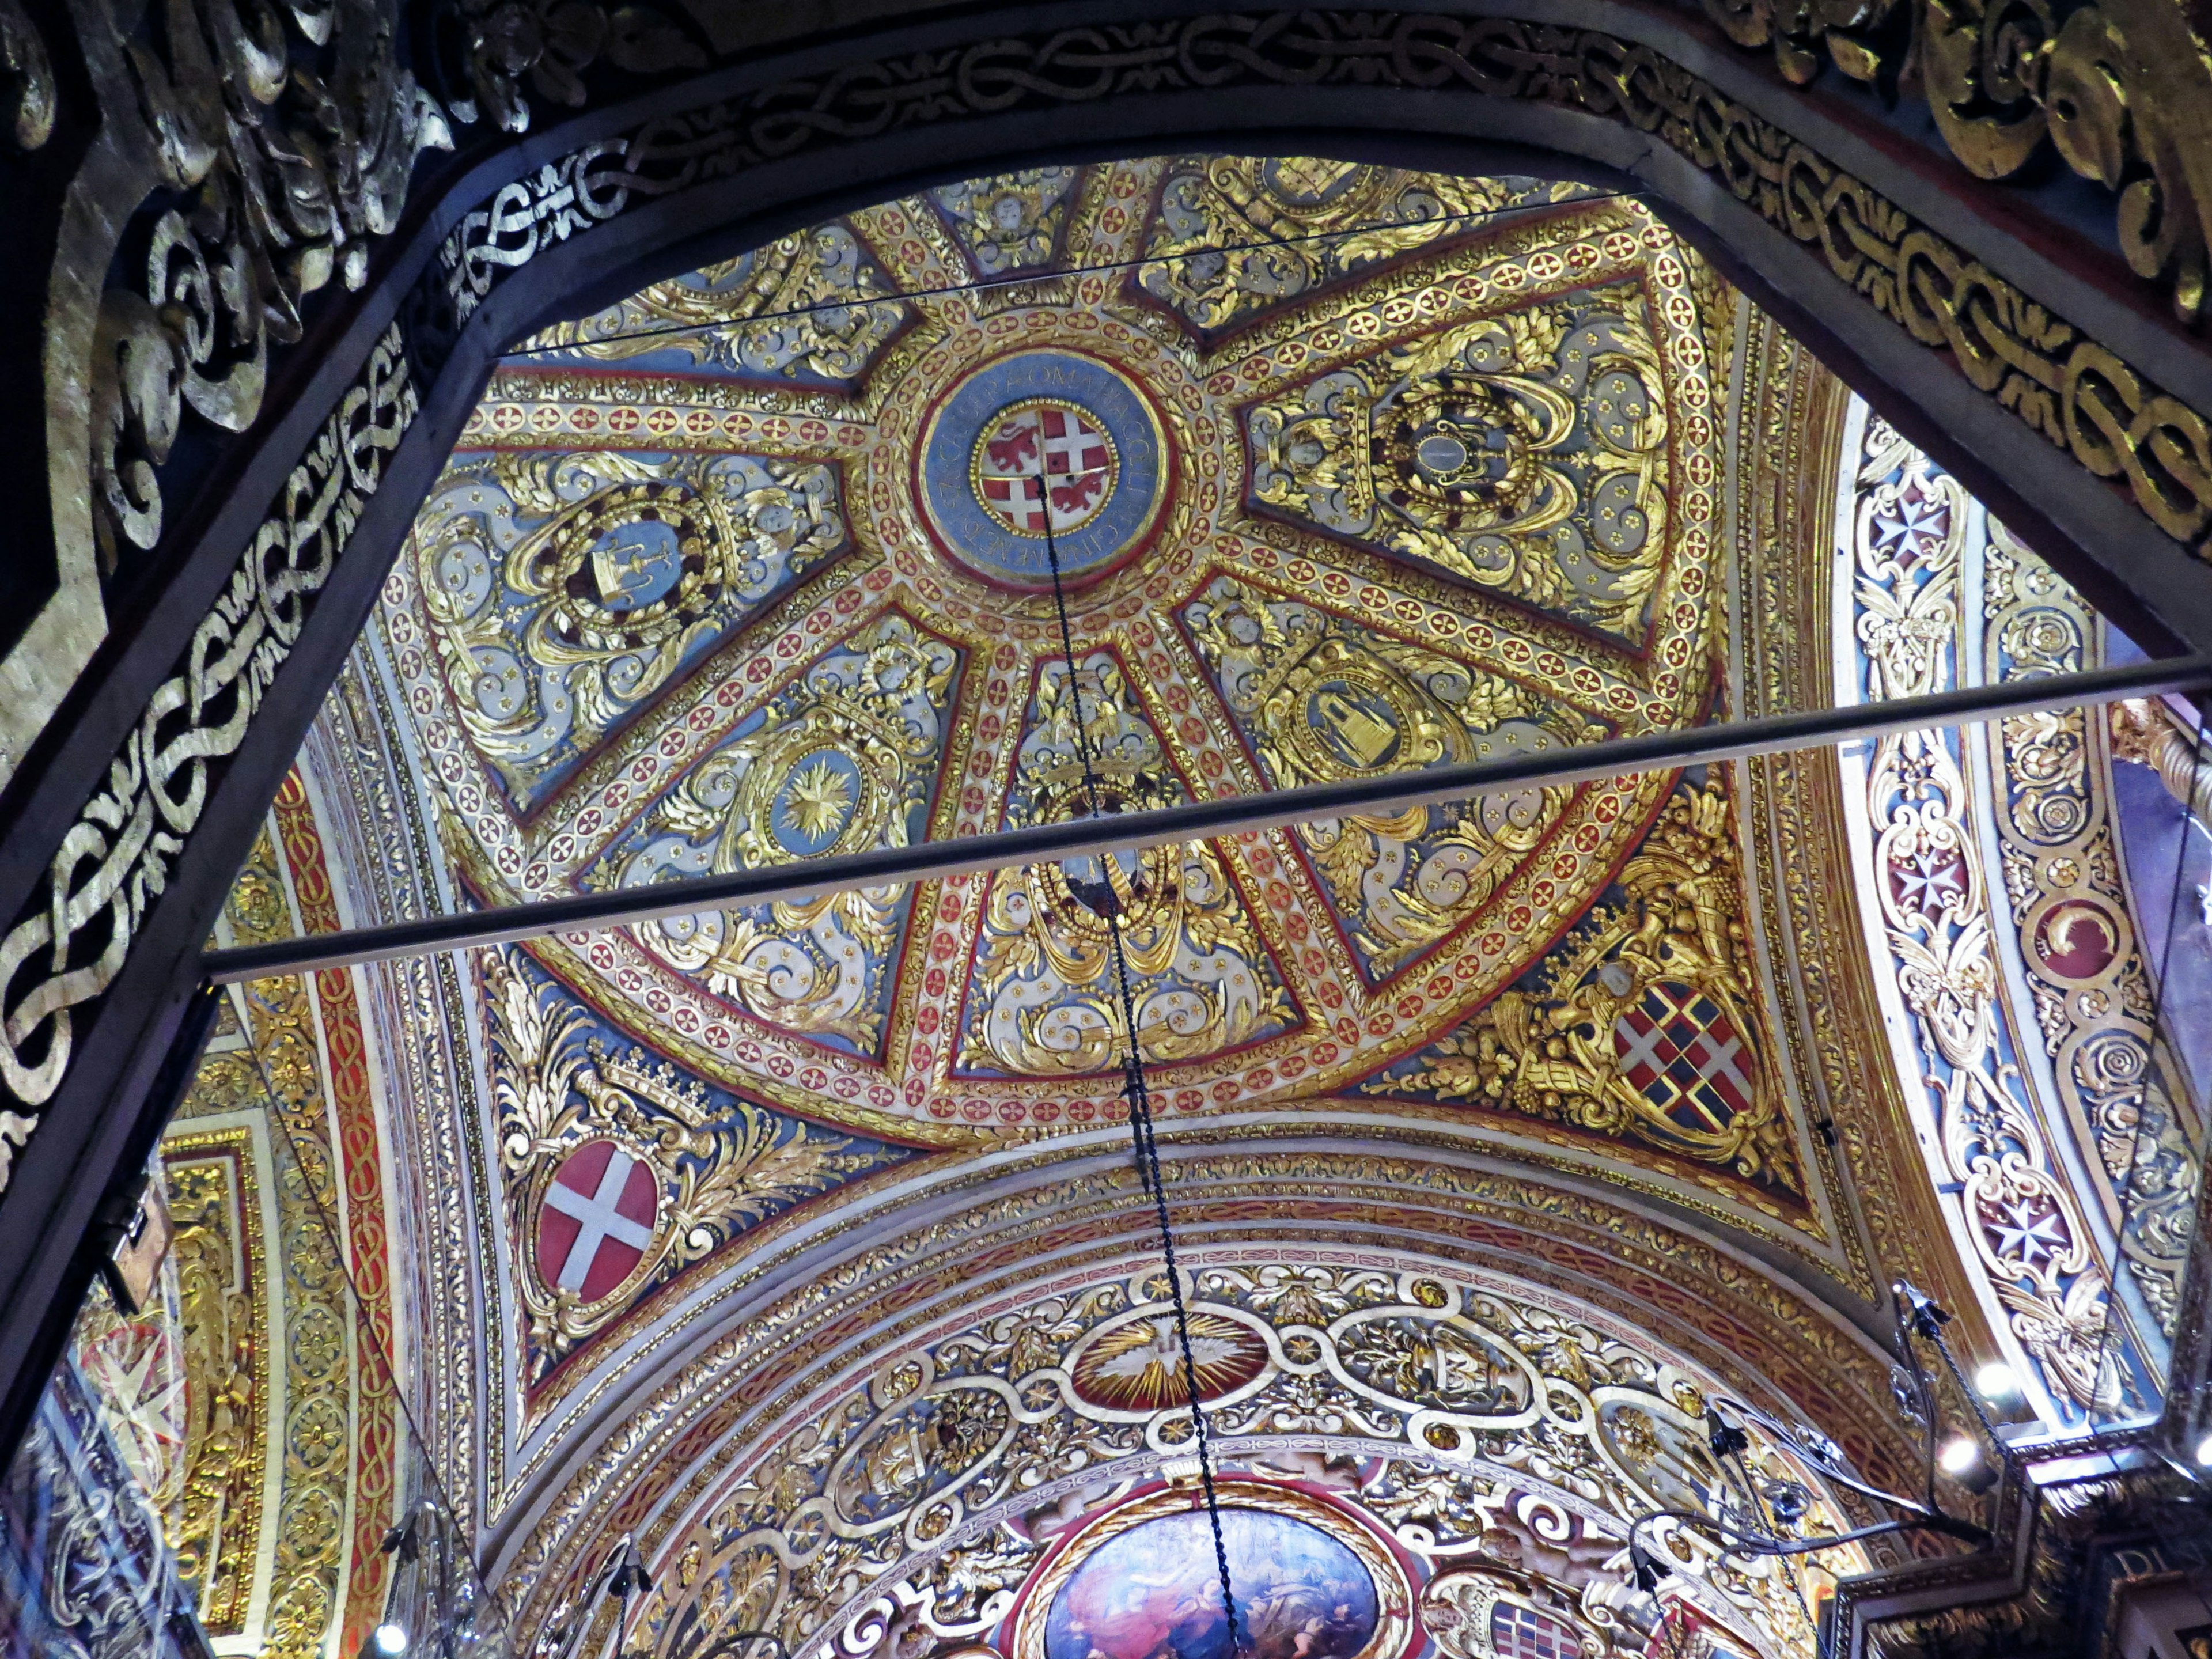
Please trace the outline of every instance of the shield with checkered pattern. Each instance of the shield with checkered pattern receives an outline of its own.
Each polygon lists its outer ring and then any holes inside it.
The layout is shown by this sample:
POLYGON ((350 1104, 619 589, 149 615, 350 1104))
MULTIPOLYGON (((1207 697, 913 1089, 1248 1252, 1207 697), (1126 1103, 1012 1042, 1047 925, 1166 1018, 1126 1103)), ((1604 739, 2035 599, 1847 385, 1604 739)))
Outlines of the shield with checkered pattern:
POLYGON ((1754 1060, 1750 1046, 1725 1011, 1709 997, 1679 981, 1659 981, 1647 987, 1640 1001, 1620 1013, 1613 1026, 1613 1049, 1620 1073, 1660 1114, 1685 1130, 1700 1133, 1719 1133, 1753 1104, 1754 1060))

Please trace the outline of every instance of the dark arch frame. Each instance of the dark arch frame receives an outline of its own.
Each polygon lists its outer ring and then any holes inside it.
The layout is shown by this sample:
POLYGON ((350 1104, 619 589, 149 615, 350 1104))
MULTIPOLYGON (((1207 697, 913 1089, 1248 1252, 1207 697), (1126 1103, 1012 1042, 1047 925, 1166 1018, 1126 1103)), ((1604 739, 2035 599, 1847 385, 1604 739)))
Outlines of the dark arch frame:
POLYGON ((112 980, 76 1004, 74 1048, 0 1202, 0 1451, 13 1445, 92 1271, 84 1241, 143 1162, 197 1048, 198 954, 258 823, 502 346, 538 325, 848 208, 1010 165, 1194 146, 1330 154, 1469 173, 1510 167, 1641 189, 1684 235, 2153 650, 2212 644, 2212 574, 2117 489, 2069 458, 1955 366, 1956 356, 1837 273, 1838 228, 1805 218, 1817 174, 1875 191, 1923 236, 1971 261, 1961 313, 1999 289, 2037 296, 2125 365, 2154 362, 2173 395, 2212 410, 2212 353, 2176 350, 2168 325, 2008 231, 2002 216, 1674 17, 1597 0, 1539 7, 1480 0, 1452 19, 1359 14, 1399 31, 1396 58, 1365 58, 1356 30, 1331 62, 1367 64, 1365 79, 1317 67, 1297 13, 1212 20, 1171 0, 1140 25, 1095 0, 1044 9, 997 6, 760 58, 580 115, 451 169, 386 243, 368 281, 296 353, 268 413, 236 442, 192 508, 158 603, 102 650, 0 802, 0 900, 19 921, 82 890, 83 867, 52 873, 64 838, 145 798, 112 769, 150 724, 148 706, 191 661, 192 637, 240 572, 270 526, 289 524, 286 492, 331 493, 345 509, 316 533, 319 578, 276 600, 294 633, 270 653, 259 695, 223 687, 204 720, 242 726, 234 745, 188 763, 198 810, 145 894, 112 980), (1627 112, 1589 106, 1621 89, 1563 82, 1617 49, 1691 110, 1680 147, 1627 112), (1152 80, 1048 81, 1059 43, 1109 25, 1158 57, 1152 80), (1437 28, 1480 27, 1500 30, 1475 82, 1432 69, 1437 28), (1780 186, 1751 164, 1760 143, 1780 155, 1780 186), (1726 107, 1737 123, 1700 136, 1696 120, 1726 107), (890 99, 912 117, 870 124, 890 99), (580 207, 579 175, 604 207, 580 207))

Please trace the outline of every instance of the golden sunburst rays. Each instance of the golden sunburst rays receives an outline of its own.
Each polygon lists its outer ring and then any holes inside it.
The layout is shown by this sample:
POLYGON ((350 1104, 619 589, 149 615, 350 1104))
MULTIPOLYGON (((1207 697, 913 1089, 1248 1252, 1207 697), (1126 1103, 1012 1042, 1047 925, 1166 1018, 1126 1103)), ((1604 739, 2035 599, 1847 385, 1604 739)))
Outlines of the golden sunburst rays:
POLYGON ((810 842, 818 843, 831 838, 845 822, 854 804, 854 777, 827 757, 817 757, 793 772, 781 811, 784 827, 810 842))
MULTIPOLYGON (((1072 1370, 1074 1391, 1087 1402, 1113 1411, 1150 1412, 1188 1404, 1174 1318, 1164 1313, 1132 1321, 1104 1333, 1078 1358, 1072 1370)), ((1202 1402, 1230 1393, 1258 1376, 1267 1364, 1267 1349, 1260 1335, 1237 1321, 1198 1310, 1188 1316, 1190 1345, 1202 1402)))

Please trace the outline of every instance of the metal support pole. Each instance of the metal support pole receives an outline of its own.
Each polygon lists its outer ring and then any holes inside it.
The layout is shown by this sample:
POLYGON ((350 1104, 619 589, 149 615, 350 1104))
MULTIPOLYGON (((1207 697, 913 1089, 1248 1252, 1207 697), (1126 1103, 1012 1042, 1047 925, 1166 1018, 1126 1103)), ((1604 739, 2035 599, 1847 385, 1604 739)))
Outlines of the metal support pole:
POLYGON ((1516 788, 1565 785, 2001 718, 2008 715, 2137 696, 2212 690, 2212 656, 2194 655, 1902 699, 1662 732, 1512 757, 1192 802, 1164 809, 1063 822, 471 912, 210 952, 203 959, 210 979, 222 984, 590 929, 605 929, 686 915, 1080 858, 1103 860, 1121 851, 1331 820, 1353 812, 1382 815, 1516 788))

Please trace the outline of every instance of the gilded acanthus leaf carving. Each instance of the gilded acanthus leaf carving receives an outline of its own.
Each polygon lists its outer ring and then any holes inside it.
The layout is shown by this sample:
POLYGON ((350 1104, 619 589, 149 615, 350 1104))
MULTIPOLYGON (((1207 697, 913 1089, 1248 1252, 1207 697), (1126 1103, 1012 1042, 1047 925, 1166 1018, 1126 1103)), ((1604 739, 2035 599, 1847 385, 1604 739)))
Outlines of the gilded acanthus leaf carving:
MULTIPOLYGON (((959 1058, 963 1069, 988 1074, 1076 1075, 1108 1070, 1127 1042, 1103 891, 1110 883, 1135 995, 1138 1047, 1147 1058, 1164 1063, 1211 1054, 1292 1028, 1300 1018, 1219 848, 1209 842, 1163 846, 1108 860, 1078 860, 1000 873, 990 885, 959 1058)), ((1018 756, 1006 815, 1014 827, 1103 812, 1152 809, 1187 797, 1118 658, 1102 651, 1079 660, 1073 684, 1065 665, 1048 662, 1041 668, 1018 756), (1095 800, 1086 781, 1080 742, 1088 741, 1097 783, 1095 800)))
POLYGON ((1362 1085, 1379 1096, 1405 1092, 1519 1112, 1609 1136, 1640 1139, 1796 1194, 1804 1184, 1778 1087, 1763 1055, 1768 1048, 1744 941, 1744 893, 1727 791, 1713 781, 1678 790, 1619 876, 1616 887, 1524 983, 1507 990, 1449 1036, 1362 1085))
POLYGON ((1323 285, 1477 227, 1481 220, 1511 208, 1537 205, 1585 193, 1583 186, 1522 178, 1474 179, 1316 158, 1200 156, 1170 163, 1133 284, 1139 293, 1171 308, 1192 327, 1210 337, 1249 322, 1274 306, 1294 301, 1323 285))
POLYGON ((173 1506, 167 1529, 182 1573, 199 1587, 198 1617, 210 1632, 232 1632, 244 1627, 259 1553, 270 1393, 265 1255, 249 1137, 235 1131, 176 1140, 164 1161, 175 1236, 186 1383, 185 1466, 183 1489, 173 1506))
POLYGON ((141 264, 101 295, 93 356, 90 398, 94 518, 104 567, 112 570, 128 551, 153 549, 162 533, 163 506, 155 470, 167 459, 186 410, 223 430, 244 431, 259 415, 271 346, 300 340, 303 300, 336 277, 355 289, 366 281, 370 246, 396 226, 415 160, 424 149, 452 147, 444 112, 394 56, 395 17, 377 0, 329 0, 315 5, 252 7, 249 22, 228 0, 176 0, 120 41, 147 124, 159 182, 177 203, 155 216, 141 264))
MULTIPOLYGON (((602 857, 599 879, 626 885, 891 846, 921 839, 963 660, 961 651, 899 615, 890 615, 832 648, 655 802, 635 831, 602 857)), ((896 971, 898 933, 911 896, 901 887, 881 887, 644 924, 638 935, 653 954, 769 1023, 838 1041, 858 1053, 874 1054, 884 1038, 886 1005, 896 971)))
POLYGON ((1426 560, 1459 577, 1640 644, 1646 603, 1668 548, 1666 391, 1639 285, 1601 288, 1431 334, 1358 363, 1338 368, 1247 410, 1255 504, 1337 533, 1426 560))
POLYGON ((760 248, 684 276, 654 283, 614 306, 577 321, 556 325, 525 342, 522 350, 537 355, 604 362, 674 352, 704 368, 720 368, 773 383, 857 387, 889 343, 912 320, 913 308, 896 297, 872 252, 851 223, 840 221, 779 239, 760 248))
POLYGON ((2207 201, 2203 199, 2205 61, 2183 12, 2161 0, 2104 0, 2071 9, 1996 0, 1700 0, 1703 10, 1743 46, 1769 46, 1789 80, 1808 83, 1830 63, 1852 79, 1893 89, 1912 76, 1945 145, 1972 173, 1987 179, 2014 178, 2053 149, 2069 168, 2112 194, 2117 240, 2131 269, 2166 286, 2179 315, 2195 321, 2206 300, 2207 201))
POLYGON ((762 1220, 864 1173, 899 1161, 901 1150, 832 1133, 713 1090, 642 1049, 620 1042, 523 953, 508 946, 483 957, 483 983, 492 1016, 493 1079, 500 1115, 507 1212, 524 1265, 514 1277, 526 1318, 531 1382, 540 1382, 571 1352, 622 1315, 631 1304, 762 1220), (556 1184, 580 1150, 615 1148, 624 1167, 641 1170, 652 1195, 624 1267, 600 1289, 587 1275, 568 1283, 561 1261, 544 1255, 545 1224, 556 1184))

